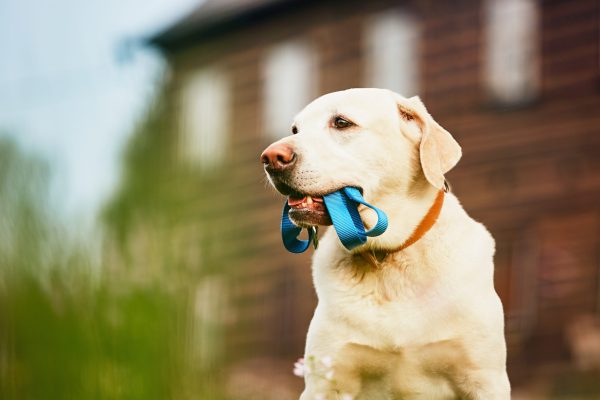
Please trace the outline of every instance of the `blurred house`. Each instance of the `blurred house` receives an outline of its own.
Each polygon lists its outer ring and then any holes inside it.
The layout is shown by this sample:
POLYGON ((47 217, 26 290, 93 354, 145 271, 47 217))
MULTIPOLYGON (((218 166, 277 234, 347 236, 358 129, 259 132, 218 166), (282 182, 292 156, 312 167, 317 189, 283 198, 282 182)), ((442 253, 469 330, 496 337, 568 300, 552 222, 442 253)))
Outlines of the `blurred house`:
POLYGON ((308 255, 291 255, 284 251, 279 235, 279 217, 283 199, 266 186, 258 156, 267 144, 290 133, 291 117, 317 95, 346 88, 372 86, 389 88, 407 96, 420 95, 434 117, 456 137, 464 149, 464 158, 448 176, 454 190, 471 216, 484 223, 497 239, 496 286, 506 310, 510 376, 515 384, 573 367, 577 346, 572 346, 566 331, 579 318, 597 318, 600 310, 600 127, 599 8, 596 0, 561 1, 509 0, 412 1, 208 0, 182 20, 149 40, 167 55, 172 70, 161 111, 173 117, 169 124, 162 125, 158 148, 151 153, 147 173, 163 185, 160 195, 171 190, 169 179, 160 181, 164 159, 172 160, 187 172, 186 178, 174 177, 182 196, 171 204, 168 236, 181 243, 175 252, 192 276, 203 276, 197 285, 197 308, 204 319, 219 321, 227 327, 207 347, 206 352, 218 350, 227 361, 239 363, 257 356, 289 361, 302 354, 306 329, 316 300, 312 289, 308 255))

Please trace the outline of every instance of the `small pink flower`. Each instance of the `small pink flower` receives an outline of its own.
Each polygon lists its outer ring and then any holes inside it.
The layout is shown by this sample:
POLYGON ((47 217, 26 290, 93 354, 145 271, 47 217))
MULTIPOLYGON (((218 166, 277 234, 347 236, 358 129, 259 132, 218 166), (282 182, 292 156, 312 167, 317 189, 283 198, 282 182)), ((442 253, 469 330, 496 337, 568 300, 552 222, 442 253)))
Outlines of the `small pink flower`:
POLYGON ((293 371, 294 375, 298 376, 299 377, 304 377, 306 373, 310 372, 309 371, 308 368, 305 364, 304 358, 300 358, 294 363, 294 367, 293 371))
POLYGON ((331 370, 327 372, 326 371, 325 378, 330 381, 333 379, 334 374, 333 370, 331 370))

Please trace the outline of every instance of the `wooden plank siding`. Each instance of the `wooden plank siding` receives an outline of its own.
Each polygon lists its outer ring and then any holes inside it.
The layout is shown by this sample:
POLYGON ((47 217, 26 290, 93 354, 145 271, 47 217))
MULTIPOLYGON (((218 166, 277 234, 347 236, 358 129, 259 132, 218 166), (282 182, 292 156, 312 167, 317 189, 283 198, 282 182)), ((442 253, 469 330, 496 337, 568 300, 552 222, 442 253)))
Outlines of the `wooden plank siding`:
POLYGON ((188 72, 206 64, 220 65, 230 77, 232 94, 230 141, 223 170, 203 203, 210 208, 182 204, 182 221, 200 217, 218 230, 217 238, 227 238, 226 245, 214 247, 211 259, 232 263, 229 293, 236 311, 228 322, 227 347, 232 359, 264 355, 291 359, 302 354, 305 335, 315 302, 309 270, 310 254, 290 255, 281 246, 278 228, 282 198, 266 186, 258 156, 270 140, 263 135, 263 79, 261 72, 265 49, 281 39, 304 36, 317 51, 319 91, 314 96, 331 91, 365 85, 365 67, 363 33, 366 19, 373 13, 404 6, 418 14, 423 30, 421 48, 421 95, 433 116, 457 138, 464 150, 464 158, 448 176, 454 191, 470 214, 489 228, 497 240, 496 285, 506 309, 511 376, 517 380, 526 376, 530 365, 551 360, 568 361, 570 357, 563 330, 575 314, 599 312, 600 147, 599 12, 596 0, 562 1, 540 1, 539 49, 541 86, 536 101, 513 109, 501 108, 489 101, 483 78, 484 21, 481 0, 443 2, 425 1, 401 2, 381 0, 370 2, 321 2, 258 24, 234 30, 169 54, 173 70, 173 104, 177 104, 178 88, 188 72))

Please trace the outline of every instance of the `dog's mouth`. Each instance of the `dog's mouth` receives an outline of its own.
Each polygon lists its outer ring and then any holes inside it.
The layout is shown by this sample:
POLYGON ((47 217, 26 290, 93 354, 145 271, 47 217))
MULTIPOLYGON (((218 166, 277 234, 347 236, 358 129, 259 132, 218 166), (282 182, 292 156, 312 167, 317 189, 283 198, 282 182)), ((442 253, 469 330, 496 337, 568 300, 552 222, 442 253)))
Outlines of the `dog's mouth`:
MULTIPOLYGON (((332 225, 332 221, 324 201, 324 196, 339 190, 340 188, 317 194, 309 194, 297 192, 292 189, 288 186, 285 191, 288 197, 287 202, 290 208, 288 213, 291 220, 297 225, 306 227, 320 225, 332 225)), ((359 189, 362 194, 362 188, 359 189)))
POLYGON ((308 225, 312 226, 317 225, 331 225, 332 223, 330 216, 325 205, 323 197, 307 195, 304 196, 295 194, 289 196, 287 201, 289 206, 290 206, 289 215, 292 221, 299 225, 308 225))

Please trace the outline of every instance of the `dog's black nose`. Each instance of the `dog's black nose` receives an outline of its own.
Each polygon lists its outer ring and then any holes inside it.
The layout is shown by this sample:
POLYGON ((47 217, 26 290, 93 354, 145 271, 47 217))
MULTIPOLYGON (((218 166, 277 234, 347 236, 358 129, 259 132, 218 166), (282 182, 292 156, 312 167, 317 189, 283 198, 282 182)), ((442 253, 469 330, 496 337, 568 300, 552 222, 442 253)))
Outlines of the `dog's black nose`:
POLYGON ((297 158, 293 150, 290 146, 280 143, 274 143, 267 147, 260 156, 262 162, 269 170, 276 171, 282 171, 289 168, 294 165, 297 158))

